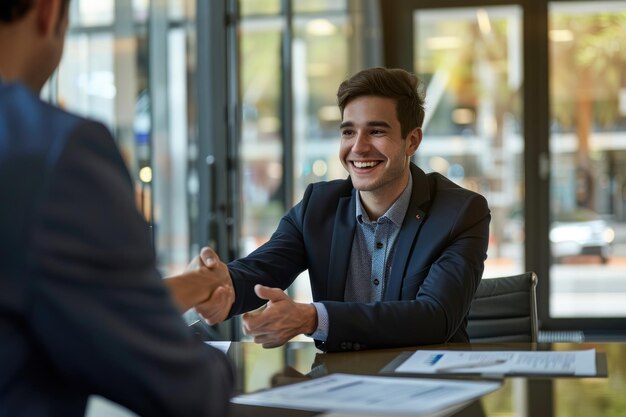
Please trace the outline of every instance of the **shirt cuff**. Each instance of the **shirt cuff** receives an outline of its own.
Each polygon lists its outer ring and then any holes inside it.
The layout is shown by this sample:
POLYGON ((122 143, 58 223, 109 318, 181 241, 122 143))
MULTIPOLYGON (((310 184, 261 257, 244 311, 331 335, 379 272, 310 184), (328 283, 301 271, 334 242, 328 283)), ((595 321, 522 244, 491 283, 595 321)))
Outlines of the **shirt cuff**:
POLYGON ((326 308, 323 303, 315 302, 311 304, 315 307, 317 313, 318 325, 316 330, 312 335, 307 335, 314 339, 320 341, 327 341, 329 328, 329 322, 328 313, 326 308))

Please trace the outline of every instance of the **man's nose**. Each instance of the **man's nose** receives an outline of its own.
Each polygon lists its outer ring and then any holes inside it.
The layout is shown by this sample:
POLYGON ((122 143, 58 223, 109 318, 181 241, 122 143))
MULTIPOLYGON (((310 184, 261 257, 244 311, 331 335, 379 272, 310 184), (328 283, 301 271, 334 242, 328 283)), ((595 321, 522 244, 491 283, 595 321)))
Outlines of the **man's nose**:
POLYGON ((370 146, 369 138, 368 135, 364 134, 363 132, 359 132, 356 136, 352 149, 355 152, 364 152, 368 150, 370 146))

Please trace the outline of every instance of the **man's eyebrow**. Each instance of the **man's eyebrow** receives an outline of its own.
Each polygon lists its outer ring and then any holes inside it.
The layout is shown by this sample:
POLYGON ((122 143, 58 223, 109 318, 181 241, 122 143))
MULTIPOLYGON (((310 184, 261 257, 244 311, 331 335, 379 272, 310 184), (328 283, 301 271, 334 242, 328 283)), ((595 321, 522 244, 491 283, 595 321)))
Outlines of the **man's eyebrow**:
MULTIPOLYGON (((367 121, 367 126, 374 127, 382 127, 391 128, 390 124, 384 121, 369 121, 368 123, 367 121)), ((354 127, 354 123, 350 121, 347 121, 340 124, 340 128, 350 127, 354 127)))
POLYGON ((384 121, 371 121, 366 124, 369 126, 380 127, 384 127, 391 128, 391 125, 384 121))

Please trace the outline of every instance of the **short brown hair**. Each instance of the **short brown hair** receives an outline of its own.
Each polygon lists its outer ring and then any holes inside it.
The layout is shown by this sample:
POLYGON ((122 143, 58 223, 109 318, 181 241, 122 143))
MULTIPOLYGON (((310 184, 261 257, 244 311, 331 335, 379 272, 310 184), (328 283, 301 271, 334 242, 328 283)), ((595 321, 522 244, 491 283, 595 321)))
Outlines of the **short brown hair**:
POLYGON ((337 96, 338 105, 342 115, 347 104, 354 99, 363 96, 377 96, 391 98, 396 100, 396 114, 401 126, 401 133, 404 139, 414 129, 422 126, 424 118, 424 99, 419 90, 420 82, 416 76, 402 69, 391 69, 379 67, 375 67, 360 71, 350 78, 342 82, 338 89, 337 96))

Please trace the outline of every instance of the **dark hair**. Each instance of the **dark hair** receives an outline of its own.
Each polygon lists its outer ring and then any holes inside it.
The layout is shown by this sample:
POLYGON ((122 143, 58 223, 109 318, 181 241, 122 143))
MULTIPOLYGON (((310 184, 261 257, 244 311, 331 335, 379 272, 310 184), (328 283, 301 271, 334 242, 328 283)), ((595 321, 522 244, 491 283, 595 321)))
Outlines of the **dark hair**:
POLYGON ((337 99, 342 118, 345 107, 351 100, 363 96, 377 96, 391 98, 396 100, 396 114, 401 126, 401 133, 404 138, 414 129, 422 126, 424 118, 424 99, 419 90, 420 82, 416 76, 402 69, 390 69, 379 67, 364 69, 340 84, 337 94, 337 99))
MULTIPOLYGON (((0 23, 10 23, 18 20, 28 13, 33 4, 33 0, 0 0, 0 23)), ((63 0, 61 3, 61 13, 65 12, 70 0, 63 0)))
POLYGON ((0 3, 0 22, 9 23, 18 20, 25 15, 32 5, 33 0, 2 0, 0 3))

